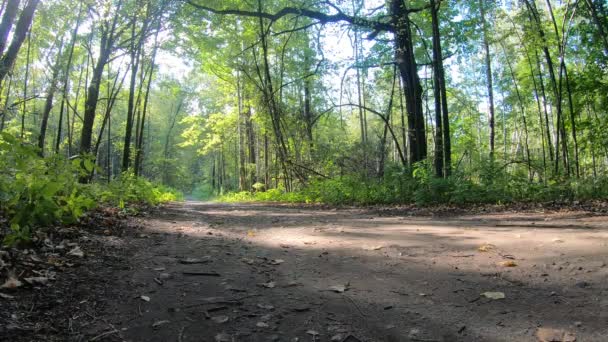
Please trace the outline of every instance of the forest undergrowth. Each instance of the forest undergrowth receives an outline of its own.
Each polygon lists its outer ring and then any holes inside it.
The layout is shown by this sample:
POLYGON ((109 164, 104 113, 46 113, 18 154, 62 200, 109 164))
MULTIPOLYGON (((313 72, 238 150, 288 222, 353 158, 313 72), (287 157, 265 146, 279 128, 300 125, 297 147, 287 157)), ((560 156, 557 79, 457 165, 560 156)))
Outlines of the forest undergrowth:
POLYGON ((564 179, 530 180, 527 175, 507 172, 485 161, 475 172, 457 173, 447 178, 435 177, 430 166, 421 162, 412 170, 404 170, 398 167, 387 170, 383 178, 376 178, 360 174, 354 174, 328 179, 321 178, 312 180, 295 191, 289 192, 280 187, 264 191, 262 185, 255 191, 232 192, 218 196, 216 200, 223 202, 267 202, 308 203, 338 205, 391 205, 410 204, 423 206, 436 205, 448 205, 467 206, 479 204, 554 203, 570 204, 579 202, 602 201, 608 199, 608 177, 603 176, 574 179, 564 179))
POLYGON ((161 203, 182 199, 181 193, 165 186, 153 183, 127 172, 109 182, 101 180, 85 184, 78 181, 90 177, 99 170, 91 157, 79 157, 69 159, 60 155, 41 157, 37 148, 3 131, 0 136, 0 238, 5 245, 28 244, 36 228, 46 226, 60 224, 68 225, 77 223, 81 217, 92 210, 102 207, 113 207, 125 213, 136 213, 140 206, 153 206, 161 203))

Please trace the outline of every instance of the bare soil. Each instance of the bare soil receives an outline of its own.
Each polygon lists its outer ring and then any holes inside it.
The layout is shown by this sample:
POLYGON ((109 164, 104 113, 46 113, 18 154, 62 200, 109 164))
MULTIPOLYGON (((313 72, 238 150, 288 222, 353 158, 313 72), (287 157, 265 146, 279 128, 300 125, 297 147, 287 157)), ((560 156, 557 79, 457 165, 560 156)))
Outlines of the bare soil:
POLYGON ((130 233, 107 232, 80 244, 86 255, 80 267, 59 274, 52 284, 10 293, 15 299, 0 299, 0 340, 115 341, 436 341, 608 341, 608 220, 602 213, 571 209, 527 209, 490 211, 429 211, 410 208, 392 209, 339 209, 274 205, 188 202, 169 205, 137 221, 141 228, 130 233), (59 283, 63 284, 64 297, 30 311, 38 314, 23 315, 26 305, 18 298, 40 299, 55 292, 59 283), (30 315, 47 324, 25 324, 30 315), (2 313, 4 309, 22 313, 12 316, 2 313))

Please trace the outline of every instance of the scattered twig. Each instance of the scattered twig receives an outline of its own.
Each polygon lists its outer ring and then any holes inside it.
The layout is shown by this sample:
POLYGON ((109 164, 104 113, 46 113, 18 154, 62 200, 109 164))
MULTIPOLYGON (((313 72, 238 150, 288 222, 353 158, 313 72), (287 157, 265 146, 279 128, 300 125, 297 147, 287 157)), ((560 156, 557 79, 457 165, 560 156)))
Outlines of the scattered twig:
POLYGON ((359 307, 356 303, 352 298, 348 296, 343 294, 343 296, 349 300, 357 310, 362 317, 366 317, 366 316, 359 307))
POLYGON ((182 342, 183 340, 183 336, 186 326, 182 326, 180 329, 178 336, 178 342, 182 342))
POLYGON ((107 336, 110 335, 115 334, 120 332, 117 329, 113 328, 112 330, 108 331, 107 331, 96 336, 89 340, 90 341, 95 341, 102 338, 107 336))
POLYGON ((182 274, 192 276, 206 276, 219 277, 222 276, 218 273, 214 271, 183 271, 182 274))

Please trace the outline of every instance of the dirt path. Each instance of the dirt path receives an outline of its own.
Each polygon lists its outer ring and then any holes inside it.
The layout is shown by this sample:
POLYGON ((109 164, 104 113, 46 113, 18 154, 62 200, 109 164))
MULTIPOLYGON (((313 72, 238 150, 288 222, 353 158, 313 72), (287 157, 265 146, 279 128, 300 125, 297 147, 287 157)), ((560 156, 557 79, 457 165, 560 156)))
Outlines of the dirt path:
POLYGON ((188 202, 170 206, 143 222, 143 235, 132 243, 136 251, 129 269, 117 274, 117 288, 124 296, 108 299, 105 321, 117 330, 102 336, 103 330, 91 333, 97 340, 164 341, 511 341, 536 341, 539 327, 565 330, 564 342, 575 335, 578 341, 606 341, 608 336, 608 223, 604 217, 584 212, 556 212, 502 213, 448 217, 412 216, 406 211, 385 213, 362 209, 324 210, 263 205, 234 205, 188 202), (506 298, 494 300, 481 295, 486 292, 502 292, 506 298), (515 263, 516 267, 504 267, 504 262, 515 263))

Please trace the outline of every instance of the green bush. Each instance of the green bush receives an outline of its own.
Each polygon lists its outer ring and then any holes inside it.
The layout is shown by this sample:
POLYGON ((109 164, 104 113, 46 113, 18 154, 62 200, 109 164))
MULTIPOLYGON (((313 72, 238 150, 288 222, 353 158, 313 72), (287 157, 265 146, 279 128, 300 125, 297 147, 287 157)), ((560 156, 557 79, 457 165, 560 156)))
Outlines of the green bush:
POLYGON ((516 202, 539 202, 608 199, 608 177, 594 179, 551 181, 544 182, 530 181, 527 174, 509 174, 502 168, 497 168, 484 161, 475 172, 469 172, 467 176, 457 173, 448 178, 438 178, 434 176, 431 167, 425 163, 419 163, 410 170, 389 166, 382 179, 365 178, 360 175, 348 175, 331 179, 314 179, 297 191, 288 193, 279 189, 273 189, 263 192, 243 192, 226 194, 217 200, 228 202, 246 202, 265 201, 297 203, 320 203, 336 205, 412 204, 417 204, 422 206, 443 204, 456 205, 481 204, 496 204, 516 202))
POLYGON ((78 158, 71 160, 61 156, 40 157, 37 148, 27 144, 7 133, 0 133, 0 214, 8 219, 11 231, 4 239, 4 244, 14 244, 28 241, 32 232, 35 227, 57 223, 70 224, 77 222, 80 217, 100 203, 124 208, 130 203, 143 203, 151 205, 182 199, 180 194, 168 188, 153 184, 141 178, 137 178, 130 174, 126 174, 108 184, 81 184, 77 181, 80 177, 90 175, 96 168, 91 158, 78 158))

